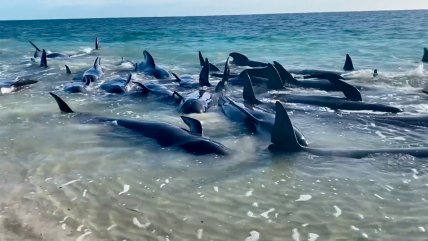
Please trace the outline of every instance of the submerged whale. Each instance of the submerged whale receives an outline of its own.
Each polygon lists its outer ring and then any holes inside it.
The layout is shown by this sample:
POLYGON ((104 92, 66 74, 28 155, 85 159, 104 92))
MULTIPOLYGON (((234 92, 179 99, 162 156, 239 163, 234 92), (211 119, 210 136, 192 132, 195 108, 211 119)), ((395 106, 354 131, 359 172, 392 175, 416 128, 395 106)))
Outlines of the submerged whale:
POLYGON ((271 140, 272 144, 269 146, 269 150, 275 153, 285 153, 306 152, 320 156, 333 156, 355 158, 363 158, 375 154, 407 154, 416 157, 428 157, 428 148, 423 147, 421 148, 396 148, 374 149, 345 150, 337 149, 329 149, 313 148, 302 146, 298 141, 295 134, 294 128, 289 117, 287 112, 284 107, 280 102, 276 102, 276 114, 274 127, 271 136, 271 140))
MULTIPOLYGON (((64 54, 58 52, 54 52, 46 51, 47 53, 46 57, 49 58, 59 58, 70 57, 70 55, 64 54)), ((33 42, 29 40, 29 42, 35 49, 34 58, 37 58, 41 56, 42 50, 39 49, 33 42)))
MULTIPOLYGON (((152 121, 141 121, 116 118, 102 117, 86 113, 77 113, 73 116, 84 120, 85 123, 111 123, 116 126, 130 130, 143 136, 155 140, 161 147, 176 147, 192 154, 199 155, 213 154, 222 155, 226 155, 230 152, 225 146, 220 143, 203 136, 203 130, 202 125, 198 120, 188 117, 183 116, 181 117, 184 122, 190 129, 186 130, 180 127, 168 123, 152 121)), ((50 93, 57 103, 62 113, 75 113, 60 97, 51 92, 50 93)))
POLYGON ((263 62, 248 60, 250 59, 246 56, 240 53, 234 52, 233 52, 228 55, 234 59, 231 62, 231 64, 233 64, 237 66, 241 66, 256 67, 265 67, 269 64, 263 62))
MULTIPOLYGON (((361 95, 358 90, 357 90, 351 86, 347 86, 345 85, 343 93, 345 94, 346 98, 335 97, 327 96, 309 96, 288 94, 275 94, 274 97, 276 99, 282 100, 289 103, 296 103, 312 105, 326 107, 337 110, 368 110, 384 112, 388 112, 397 113, 402 111, 398 108, 381 104, 369 103, 362 102, 361 95)), ((243 92, 243 97, 246 102, 250 104, 255 105, 263 103, 257 99, 254 92, 251 79, 247 74, 243 92)))
POLYGON ((30 85, 37 83, 39 81, 33 80, 23 80, 25 79, 20 80, 14 79, 16 80, 11 80, 3 79, 5 80, 0 80, 0 92, 1 94, 5 94, 18 91, 27 86, 30 85))
MULTIPOLYGON (((228 97, 224 96, 219 103, 219 105, 222 111, 227 118, 234 122, 245 125, 245 126, 249 131, 255 133, 264 132, 270 134, 273 130, 275 119, 275 115, 256 108, 249 108, 241 106, 234 101, 228 97)), ((299 143, 303 146, 307 146, 308 144, 305 138, 299 129, 294 126, 294 130, 299 143)))
POLYGON ((93 66, 89 69, 84 72, 82 76, 82 82, 86 82, 85 83, 89 80, 91 82, 95 82, 104 76, 104 70, 101 65, 101 58, 99 57, 97 57, 94 62, 93 66))
POLYGON ((137 71, 145 73, 146 75, 155 77, 157 79, 166 79, 170 78, 170 77, 169 73, 165 70, 157 66, 156 65, 154 60, 152 56, 148 51, 144 50, 143 55, 144 53, 144 59, 142 62, 138 63, 135 64, 135 71, 137 71))
POLYGON ((122 94, 128 91, 125 89, 130 82, 133 74, 129 73, 126 79, 120 78, 109 80, 101 84, 100 88, 105 91, 109 93, 118 94, 122 94))

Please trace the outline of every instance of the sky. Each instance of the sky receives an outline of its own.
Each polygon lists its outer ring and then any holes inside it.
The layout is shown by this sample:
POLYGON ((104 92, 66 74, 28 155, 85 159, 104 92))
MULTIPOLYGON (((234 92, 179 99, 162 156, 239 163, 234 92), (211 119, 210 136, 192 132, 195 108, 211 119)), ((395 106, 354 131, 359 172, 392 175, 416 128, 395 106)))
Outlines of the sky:
POLYGON ((278 13, 350 11, 393 10, 418 9, 428 9, 428 0, 0 0, 0 20, 43 19, 86 18, 127 17, 178 16, 226 15, 245 14, 278 13))

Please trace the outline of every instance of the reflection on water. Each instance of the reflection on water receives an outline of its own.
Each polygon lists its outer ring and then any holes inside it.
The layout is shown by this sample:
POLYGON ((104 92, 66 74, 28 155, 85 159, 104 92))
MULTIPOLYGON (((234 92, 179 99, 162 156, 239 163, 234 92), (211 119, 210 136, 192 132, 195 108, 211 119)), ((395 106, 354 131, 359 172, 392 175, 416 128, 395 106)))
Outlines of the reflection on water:
MULTIPOLYGON (((427 204, 428 192, 427 159, 418 159, 404 155, 375 155, 361 160, 342 158, 320 157, 302 153, 275 157, 266 150, 271 137, 264 135, 251 135, 238 125, 227 120, 217 107, 202 115, 191 115, 203 122, 204 134, 233 150, 233 155, 227 157, 205 156, 195 157, 174 148, 161 148, 153 141, 106 124, 83 124, 72 115, 61 115, 47 91, 57 91, 75 111, 89 112, 104 116, 118 116, 128 118, 163 121, 185 127, 175 107, 142 97, 107 95, 96 89, 83 94, 68 95, 62 92, 63 85, 71 80, 65 75, 63 64, 67 63, 76 72, 91 65, 95 56, 83 56, 71 59, 50 61, 50 69, 42 70, 28 61, 31 51, 25 40, 11 40, 6 37, 1 42, 0 76, 30 76, 41 82, 19 93, 0 96, 0 154, 0 240, 7 240, 279 240, 424 240, 428 229, 427 204), (15 43, 19 46, 17 56, 11 50, 15 43)), ((405 126, 401 127, 364 120, 341 117, 341 113, 316 111, 291 113, 292 121, 302 130, 312 147, 363 148, 418 146, 428 146, 426 127, 405 126)), ((371 71, 367 69, 356 72, 354 83, 372 85, 381 89, 362 92, 365 100, 398 106, 409 113, 427 113, 427 97, 419 92, 420 85, 427 80, 426 70, 417 63, 411 63, 405 58, 396 58, 385 64, 379 81, 370 78, 371 71), (403 66, 398 71, 390 66, 403 66)), ((189 41, 180 40, 184 45, 157 44, 152 46, 162 65, 184 74, 196 74, 199 70, 196 54, 199 48, 197 40, 213 34, 211 30, 204 34, 187 36, 189 41)), ((103 32, 107 41, 99 53, 107 70, 107 79, 120 73, 128 66, 117 66, 121 55, 138 58, 134 50, 142 51, 139 39, 124 43, 103 32)), ((249 42, 237 32, 236 38, 217 37, 215 43, 209 38, 202 45, 218 47, 207 53, 219 62, 223 61, 228 52, 240 41, 249 42)), ((60 50, 68 50, 92 44, 89 39, 78 42, 76 36, 66 41, 62 39, 46 40, 48 35, 42 27, 41 44, 60 50)), ((266 38, 247 46, 247 55, 268 59, 286 58, 277 54, 277 46, 266 46, 266 38), (261 46, 266 47, 262 53, 256 51, 261 46)), ((373 56, 361 50, 361 65, 373 63, 373 56)), ((187 19, 177 34, 184 35, 194 23, 187 19)), ((319 55, 321 64, 331 59, 330 50, 319 55)), ((293 59, 306 67, 307 52, 293 59)), ((403 37, 392 44, 399 45, 403 55, 407 53, 400 44, 409 40, 403 37)), ((344 43, 340 43, 334 56, 341 56, 344 43)), ((147 81, 147 77, 135 74, 135 80, 147 81)), ((297 38, 304 38, 304 32, 295 32, 297 38)), ((167 39, 173 38, 171 33, 162 33, 167 39)), ((373 52, 379 59, 386 53, 373 52)), ((405 12, 400 14, 396 18, 406 18, 405 12)), ((338 17, 332 14, 326 22, 338 17)), ((296 45, 293 52, 304 47, 296 45)), ((300 94, 311 94, 307 89, 300 94)), ((410 33, 420 33, 417 28, 410 33)))

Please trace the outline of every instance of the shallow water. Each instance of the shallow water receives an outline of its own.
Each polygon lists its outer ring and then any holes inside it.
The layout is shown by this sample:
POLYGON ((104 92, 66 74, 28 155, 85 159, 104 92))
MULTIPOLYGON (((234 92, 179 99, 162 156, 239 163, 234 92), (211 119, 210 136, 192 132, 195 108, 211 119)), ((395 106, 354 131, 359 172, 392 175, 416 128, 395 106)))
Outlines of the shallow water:
MULTIPOLYGON (((405 11, 401 12, 340 13, 173 18, 150 18, 0 22, 0 80, 24 76, 39 80, 37 84, 18 92, 0 96, 0 150, 2 154, 0 160, 0 240, 353 240, 424 240, 427 236, 428 160, 404 155, 377 155, 362 159, 319 157, 304 153, 276 157, 266 151, 270 137, 249 135, 242 127, 227 120, 217 107, 204 114, 191 116, 203 121, 205 135, 233 149, 233 155, 226 157, 206 156, 196 157, 173 148, 161 148, 151 140, 104 125, 81 124, 70 115, 62 115, 48 92, 54 91, 65 99, 74 110, 102 115, 169 122, 184 127, 176 107, 129 95, 108 95, 95 88, 86 94, 67 94, 61 91, 71 78, 65 74, 64 64, 69 65, 73 72, 87 69, 99 54, 107 71, 104 81, 112 78, 131 66, 119 65, 120 59, 141 60, 143 49, 149 50, 159 65, 180 74, 199 75, 197 51, 201 50, 211 61, 221 66, 230 51, 244 52, 252 59, 263 61, 278 61, 291 69, 298 68, 341 70, 345 53, 350 53, 358 70, 350 74, 354 83, 373 86, 377 89, 363 92, 363 98, 368 101, 394 105, 411 114, 428 112, 427 96, 420 91, 428 77, 428 67, 421 64, 422 48, 428 46, 426 28, 428 11, 405 11), (26 40, 32 40, 43 49, 82 54, 78 57, 48 61, 50 68, 43 70, 30 61, 34 51, 26 40), (90 52, 95 35, 100 37, 102 50, 90 52), (381 75, 373 80, 372 71, 376 67, 381 75)), ((301 129, 313 147, 362 148, 428 146, 427 127, 400 127, 326 114, 326 109, 306 113, 294 112, 291 116, 293 123, 301 129)), ((302 90, 300 94, 327 94, 320 91, 302 90)), ((147 77, 136 74, 134 80, 147 81, 147 77)))

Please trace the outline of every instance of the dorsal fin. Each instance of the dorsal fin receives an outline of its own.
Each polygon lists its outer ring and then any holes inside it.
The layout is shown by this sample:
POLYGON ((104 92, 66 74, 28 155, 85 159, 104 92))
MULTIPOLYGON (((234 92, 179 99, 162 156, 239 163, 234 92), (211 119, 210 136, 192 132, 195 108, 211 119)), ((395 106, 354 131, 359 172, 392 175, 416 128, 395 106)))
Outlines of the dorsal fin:
POLYGON ((287 83, 297 85, 299 84, 298 80, 295 79, 281 64, 275 61, 273 62, 274 66, 281 78, 284 84, 287 83))
POLYGON ((200 50, 198 54, 199 56, 199 58, 200 66, 204 66, 204 62, 205 62, 201 52, 200 50))
POLYGON ((72 74, 70 69, 69 66, 65 65, 66 70, 66 74, 72 74))
POLYGON ((179 103, 184 101, 184 97, 179 93, 176 91, 174 91, 172 96, 173 98, 178 97, 178 100, 176 100, 176 103, 179 103))
POLYGON ((41 59, 40 66, 46 68, 48 67, 47 62, 47 55, 45 49, 44 50, 43 48, 42 53, 41 59))
POLYGON ((424 54, 422 60, 422 62, 428 63, 428 49, 426 48, 424 48, 424 54))
POLYGON ((60 112, 68 113, 72 113, 74 112, 61 98, 52 92, 49 92, 52 97, 54 98, 57 103, 59 108, 62 111, 60 112))
POLYGON ((233 52, 229 54, 233 59, 234 60, 230 63, 232 63, 239 66, 242 65, 244 65, 245 66, 249 60, 246 56, 240 53, 234 52, 233 52))
POLYGON ((137 71, 138 69, 138 63, 134 63, 134 71, 137 71))
POLYGON ((222 79, 217 85, 215 89, 216 94, 217 93, 221 92, 227 88, 227 82, 229 78, 230 72, 229 65, 228 67, 229 58, 230 57, 228 57, 225 64, 224 71, 222 79))
POLYGON ((243 94, 243 98, 246 103, 253 105, 261 104, 262 102, 257 99, 255 95, 252 83, 251 78, 248 74, 249 73, 245 73, 244 76, 244 81, 243 94))
POLYGON ((360 92, 358 89, 351 85, 337 78, 329 78, 328 80, 334 85, 336 85, 344 94, 347 99, 354 101, 362 101, 362 97, 360 92))
POLYGON ((353 71, 354 69, 353 63, 351 58, 349 54, 346 54, 346 58, 345 63, 343 69, 346 71, 353 71))
POLYGON ((97 67, 99 64, 99 57, 97 57, 94 62, 93 67, 93 68, 97 68, 97 67))
POLYGON ((152 91, 143 84, 139 82, 133 81, 131 82, 135 84, 138 86, 142 89, 144 94, 146 94, 152 91))
POLYGON ((152 56, 148 51, 144 50, 144 55, 146 67, 147 65, 153 68, 155 68, 155 62, 152 56))
POLYGON ((130 72, 127 77, 127 81, 125 83, 124 87, 126 87, 130 82, 132 78, 132 74, 130 72))
POLYGON ((38 51, 41 52, 41 51, 32 41, 28 40, 31 45, 38 51))
POLYGON ((276 151, 295 152, 301 150, 302 146, 298 142, 295 133, 294 128, 288 115, 283 105, 278 101, 275 104, 276 113, 274 126, 271 132, 271 142, 274 143, 268 147, 272 151, 276 151))
POLYGON ((278 90, 279 89, 284 89, 284 86, 278 72, 273 65, 269 63, 267 67, 266 67, 268 71, 267 72, 268 84, 267 82, 268 89, 278 90))
POLYGON ((180 83, 182 81, 180 77, 174 73, 172 71, 171 74, 175 77, 175 81, 180 83))
POLYGON ((97 36, 95 39, 95 50, 98 50, 99 48, 99 39, 97 36))
POLYGON ((201 70, 199 77, 199 86, 201 87, 208 86, 208 87, 212 86, 209 82, 209 69, 210 71, 209 62, 207 58, 206 57, 204 64, 204 65, 201 70))
POLYGON ((202 125, 200 121, 186 116, 181 116, 181 118, 183 121, 189 128, 190 133, 201 136, 203 135, 203 129, 202 125))
POLYGON ((98 65, 102 66, 101 65, 101 57, 99 57, 98 60, 98 65))

